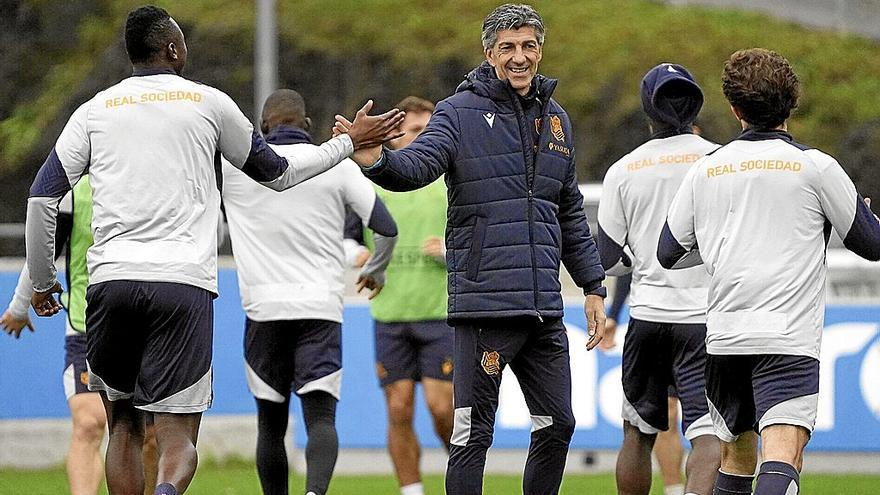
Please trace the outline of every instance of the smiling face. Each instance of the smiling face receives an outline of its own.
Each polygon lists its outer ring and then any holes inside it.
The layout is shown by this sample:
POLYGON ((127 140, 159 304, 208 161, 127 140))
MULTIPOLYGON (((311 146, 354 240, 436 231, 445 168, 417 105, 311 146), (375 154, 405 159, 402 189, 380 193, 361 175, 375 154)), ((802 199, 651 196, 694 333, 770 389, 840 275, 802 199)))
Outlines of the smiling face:
POLYGON ((486 59, 495 70, 498 78, 502 80, 507 79, 516 92, 521 95, 526 95, 537 72, 538 64, 542 57, 542 47, 538 40, 534 27, 523 27, 515 30, 506 29, 497 32, 497 40, 493 46, 485 50, 486 59))

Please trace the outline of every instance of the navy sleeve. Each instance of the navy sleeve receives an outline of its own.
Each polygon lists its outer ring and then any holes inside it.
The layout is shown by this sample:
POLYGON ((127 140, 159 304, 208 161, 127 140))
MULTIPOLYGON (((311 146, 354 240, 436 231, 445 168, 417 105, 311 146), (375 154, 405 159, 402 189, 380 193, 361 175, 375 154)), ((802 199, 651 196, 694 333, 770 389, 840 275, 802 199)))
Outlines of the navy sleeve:
POLYGON ((574 164, 572 159, 567 180, 563 185, 560 198, 559 209, 557 216, 562 234, 562 247, 561 258, 563 263, 577 285, 587 293, 598 293, 605 276, 598 250, 589 228, 583 207, 583 197, 578 188, 574 164))
POLYGON ((854 253, 862 257, 871 261, 880 261, 880 222, 876 219, 874 214, 865 203, 861 195, 857 195, 856 200, 856 209, 852 224, 843 241, 845 247, 854 253))
POLYGON ((422 134, 406 148, 394 151, 384 150, 382 160, 376 165, 364 170, 364 174, 371 180, 385 189, 393 191, 408 191, 418 189, 431 183, 445 173, 456 157, 460 132, 457 112, 448 102, 440 102, 422 134))
POLYGON ((361 245, 365 245, 363 224, 361 219, 354 211, 349 208, 346 208, 346 214, 344 230, 344 238, 354 240, 361 245))
POLYGON ((626 255, 622 246, 618 244, 605 233, 601 225, 599 225, 596 238, 603 269, 607 271, 616 265, 620 262, 626 267, 632 267, 632 262, 628 255, 626 255))
POLYGON ((287 160, 277 154, 268 145, 257 129, 253 129, 252 142, 250 151, 244 163, 241 167, 242 171, 251 178, 259 182, 270 182, 280 177, 289 166, 287 160))
POLYGON ((698 245, 695 243, 692 249, 688 250, 682 246, 672 233, 670 229, 667 221, 662 229, 660 238, 658 242, 657 254, 657 258, 663 268, 668 269, 680 269, 693 267, 702 263, 698 245))
POLYGON ((376 196, 372 212, 369 220, 368 227, 374 232, 385 237, 394 237, 398 235, 397 227, 395 222, 389 211, 380 198, 376 196))
POLYGON ((71 185, 63 166, 54 148, 41 166, 30 189, 30 197, 44 197, 59 198, 71 190, 71 185))
POLYGON ((617 278, 614 291, 613 300, 608 312, 607 317, 611 319, 618 320, 630 292, 632 280, 632 274, 628 274, 617 278))

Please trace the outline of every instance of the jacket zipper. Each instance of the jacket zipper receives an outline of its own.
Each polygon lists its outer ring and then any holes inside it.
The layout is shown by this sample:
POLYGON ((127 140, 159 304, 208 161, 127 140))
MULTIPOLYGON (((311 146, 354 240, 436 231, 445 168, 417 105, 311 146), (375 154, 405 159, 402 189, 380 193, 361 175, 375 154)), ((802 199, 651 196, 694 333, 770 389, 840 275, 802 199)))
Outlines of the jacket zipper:
MULTIPOLYGON (((533 220, 533 205, 534 197, 533 188, 536 171, 536 162, 539 146, 547 127, 542 125, 541 132, 536 143, 532 143, 530 136, 531 129, 523 122, 525 114, 517 95, 508 85, 507 88, 515 107, 522 144, 531 143, 535 149, 524 147, 528 201, 527 209, 531 263, 533 275, 533 300, 538 320, 543 323, 543 317, 539 309, 538 298, 538 288, 536 258, 534 243, 533 220)), ((549 110, 549 105, 545 103, 541 113, 542 124, 549 110)))

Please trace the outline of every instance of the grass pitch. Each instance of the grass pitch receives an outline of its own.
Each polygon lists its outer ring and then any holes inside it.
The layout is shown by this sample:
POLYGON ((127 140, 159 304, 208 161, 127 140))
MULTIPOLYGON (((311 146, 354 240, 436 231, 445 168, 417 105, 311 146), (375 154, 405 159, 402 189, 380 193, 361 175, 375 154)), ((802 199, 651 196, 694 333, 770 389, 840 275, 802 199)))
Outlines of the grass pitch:
MULTIPOLYGON (((253 464, 241 461, 223 463, 205 463, 200 466, 191 487, 186 493, 190 495, 251 495, 260 493, 258 478, 253 464)), ((69 493, 64 468, 50 470, 30 471, 0 470, 0 494, 56 495, 69 493)), ((833 475, 815 475, 807 473, 802 481, 801 493, 808 495, 838 494, 857 495, 880 494, 880 476, 833 475)), ((333 495, 397 495, 398 491, 396 481, 392 476, 335 476, 328 492, 333 495)), ((595 475, 571 475, 565 477, 561 494, 566 495, 581 495, 588 494, 603 495, 616 493, 614 478, 611 474, 595 475)), ((487 476, 484 492, 488 495, 521 493, 520 478, 515 476, 487 476)), ((443 478, 439 476, 427 476, 424 481, 427 495, 443 495, 443 478)), ((291 479, 291 494, 304 493, 304 479, 295 474, 291 479)), ((662 495, 659 480, 655 479, 652 495, 662 495)), ((106 489, 102 489, 101 494, 107 494, 106 489)))

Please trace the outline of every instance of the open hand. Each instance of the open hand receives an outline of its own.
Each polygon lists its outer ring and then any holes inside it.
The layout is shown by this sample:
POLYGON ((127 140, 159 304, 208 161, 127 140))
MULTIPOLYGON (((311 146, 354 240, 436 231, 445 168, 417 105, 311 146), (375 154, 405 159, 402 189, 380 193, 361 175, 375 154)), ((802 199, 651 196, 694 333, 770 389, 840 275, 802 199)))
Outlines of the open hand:
MULTIPOLYGON (((363 168, 369 167, 376 163, 381 158, 382 148, 381 144, 376 146, 360 148, 355 150, 351 157, 353 161, 363 168)), ((337 115, 335 124, 332 130, 334 137, 345 133, 349 133, 352 123, 342 116, 337 115)))
POLYGON ((8 335, 12 335, 17 339, 19 338, 23 328, 27 327, 32 332, 34 332, 34 328, 28 316, 25 316, 24 319, 18 319, 12 315, 11 311, 6 310, 0 318, 0 326, 8 335))
POLYGON ((379 115, 371 116, 366 113, 372 109, 373 101, 369 100, 356 114, 354 121, 350 122, 341 115, 336 116, 337 123, 341 120, 346 123, 347 130, 356 151, 362 148, 370 148, 378 146, 385 142, 401 137, 405 134, 400 131, 399 127, 404 119, 405 113, 396 108, 379 115))
POLYGON ((586 296, 584 309, 587 323, 589 339, 586 346, 588 351, 593 349, 603 340, 605 331, 605 318, 604 300, 602 297, 590 294, 586 296))
POLYGON ((59 282, 56 281, 55 286, 44 292, 38 292, 34 291, 31 300, 31 304, 38 316, 52 316, 61 311, 62 307, 60 302, 52 295, 56 293, 61 294, 63 290, 59 282))
POLYGON ((365 288, 372 290, 367 296, 370 301, 377 296, 382 290, 384 286, 384 283, 378 281, 372 277, 363 275, 358 278, 356 286, 357 292, 360 293, 365 288))

